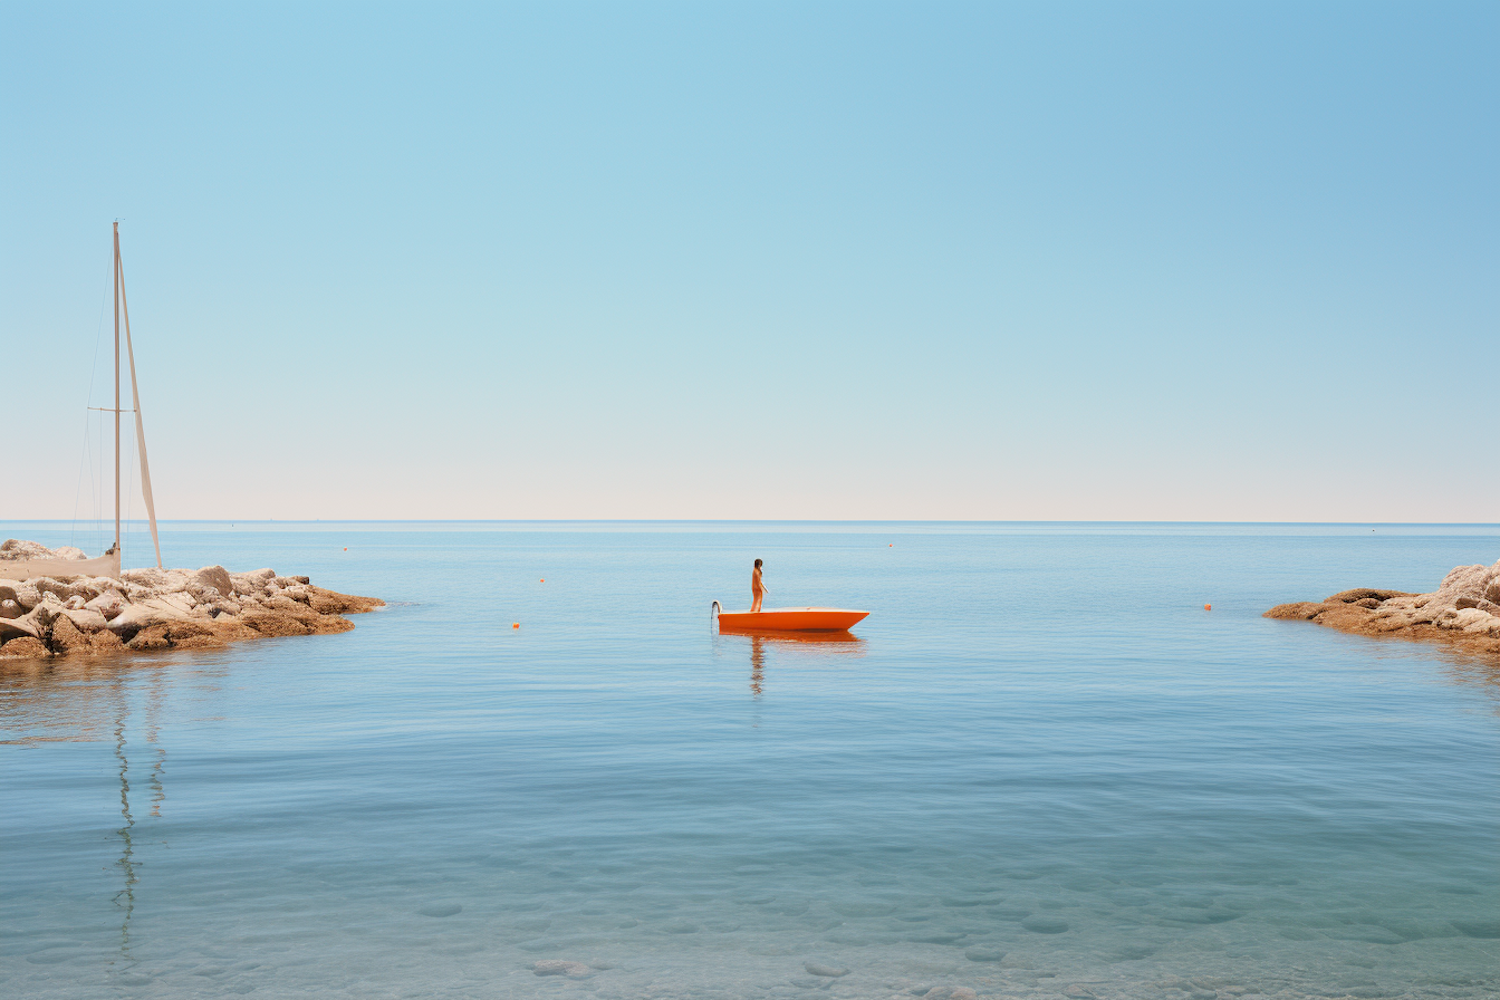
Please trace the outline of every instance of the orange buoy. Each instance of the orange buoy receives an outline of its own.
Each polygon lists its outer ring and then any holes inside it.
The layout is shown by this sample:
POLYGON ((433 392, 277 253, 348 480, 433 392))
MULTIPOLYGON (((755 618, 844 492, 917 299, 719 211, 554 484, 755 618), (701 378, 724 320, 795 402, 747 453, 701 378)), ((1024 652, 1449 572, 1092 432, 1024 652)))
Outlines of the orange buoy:
POLYGON ((348 551, 347 547, 345 547, 344 546, 343 551, 348 551))
POLYGON ((519 629, 519 623, 513 623, 513 629, 519 629))
POLYGON ((1204 610, 1206 611, 1211 610, 1211 604, 1206 603, 1204 606, 1204 610))
POLYGON ((538 582, 545 583, 545 579, 543 578, 538 582))

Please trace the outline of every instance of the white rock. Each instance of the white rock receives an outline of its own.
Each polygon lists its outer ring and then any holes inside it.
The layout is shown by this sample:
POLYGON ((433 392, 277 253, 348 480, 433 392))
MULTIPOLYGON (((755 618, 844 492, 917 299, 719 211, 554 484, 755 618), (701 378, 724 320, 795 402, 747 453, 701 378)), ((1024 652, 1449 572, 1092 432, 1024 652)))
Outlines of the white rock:
POLYGON ((175 592, 169 591, 158 595, 154 600, 163 602, 183 613, 191 612, 197 606, 198 602, 190 593, 179 591, 175 592))
POLYGON ((229 573, 223 566, 214 565, 201 568, 194 575, 195 580, 199 585, 216 590, 221 597, 232 597, 234 593, 234 585, 229 573))
POLYGON ((112 588, 105 591, 85 604, 85 608, 98 612, 106 619, 111 619, 118 615, 124 608, 124 600, 118 591, 112 588))
POLYGON ((1445 626, 1460 629, 1465 632, 1480 635, 1488 635, 1491 629, 1499 620, 1485 611, 1477 608, 1467 608, 1458 610, 1452 619, 1445 623, 1445 626))
POLYGON ((61 613, 83 632, 88 633, 102 630, 107 627, 107 619, 100 613, 90 609, 68 609, 61 613))
POLYGON ((15 585, 16 599, 18 604, 29 611, 37 606, 41 600, 41 593, 32 581, 24 581, 15 585))
POLYGON ((274 569, 264 568, 247 573, 239 574, 230 574, 235 593, 242 596, 257 595, 265 592, 267 585, 274 580, 276 575, 274 569))
POLYGON ((0 619, 0 642, 18 636, 25 635, 34 638, 41 638, 42 628, 35 618, 33 613, 19 618, 9 619, 0 619))
POLYGON ((15 539, 7 539, 4 543, 0 543, 0 559, 11 561, 57 558, 56 554, 51 550, 35 542, 15 539))
POLYGON ((128 605, 116 616, 108 622, 108 628, 118 633, 144 628, 155 625, 182 621, 191 617, 160 598, 151 598, 141 602, 128 605))

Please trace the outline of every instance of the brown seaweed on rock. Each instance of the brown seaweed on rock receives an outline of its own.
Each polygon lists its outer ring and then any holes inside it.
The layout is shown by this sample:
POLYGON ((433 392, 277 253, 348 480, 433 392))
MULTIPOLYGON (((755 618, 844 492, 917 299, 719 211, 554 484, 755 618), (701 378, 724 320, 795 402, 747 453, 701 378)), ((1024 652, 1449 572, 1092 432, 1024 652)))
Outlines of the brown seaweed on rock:
POLYGON ((1279 605, 1264 613, 1266 618, 1308 620, 1349 633, 1441 642, 1462 651, 1500 659, 1500 560, 1491 566, 1477 565, 1455 567, 1446 575, 1436 592, 1421 594, 1363 588, 1339 592, 1320 602, 1301 602, 1279 605))

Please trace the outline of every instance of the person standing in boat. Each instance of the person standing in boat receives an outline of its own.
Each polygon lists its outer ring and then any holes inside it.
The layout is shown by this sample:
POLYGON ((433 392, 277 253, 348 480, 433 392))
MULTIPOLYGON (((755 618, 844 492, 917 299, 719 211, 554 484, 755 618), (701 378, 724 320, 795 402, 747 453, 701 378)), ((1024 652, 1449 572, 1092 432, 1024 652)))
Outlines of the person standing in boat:
POLYGON ((763 598, 768 591, 763 582, 762 573, 763 560, 758 558, 754 562, 751 582, 752 594, 752 600, 751 613, 757 613, 761 611, 763 598))

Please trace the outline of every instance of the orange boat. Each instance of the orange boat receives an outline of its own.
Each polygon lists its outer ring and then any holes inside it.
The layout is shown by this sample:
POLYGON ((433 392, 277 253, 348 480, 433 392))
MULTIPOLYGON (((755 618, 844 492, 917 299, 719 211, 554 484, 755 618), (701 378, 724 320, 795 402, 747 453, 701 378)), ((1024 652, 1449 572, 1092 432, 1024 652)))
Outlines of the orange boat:
POLYGON ((721 631, 750 632, 844 632, 866 617, 868 612, 848 609, 813 607, 765 609, 759 612, 722 610, 718 601, 713 601, 711 610, 718 618, 721 631))

